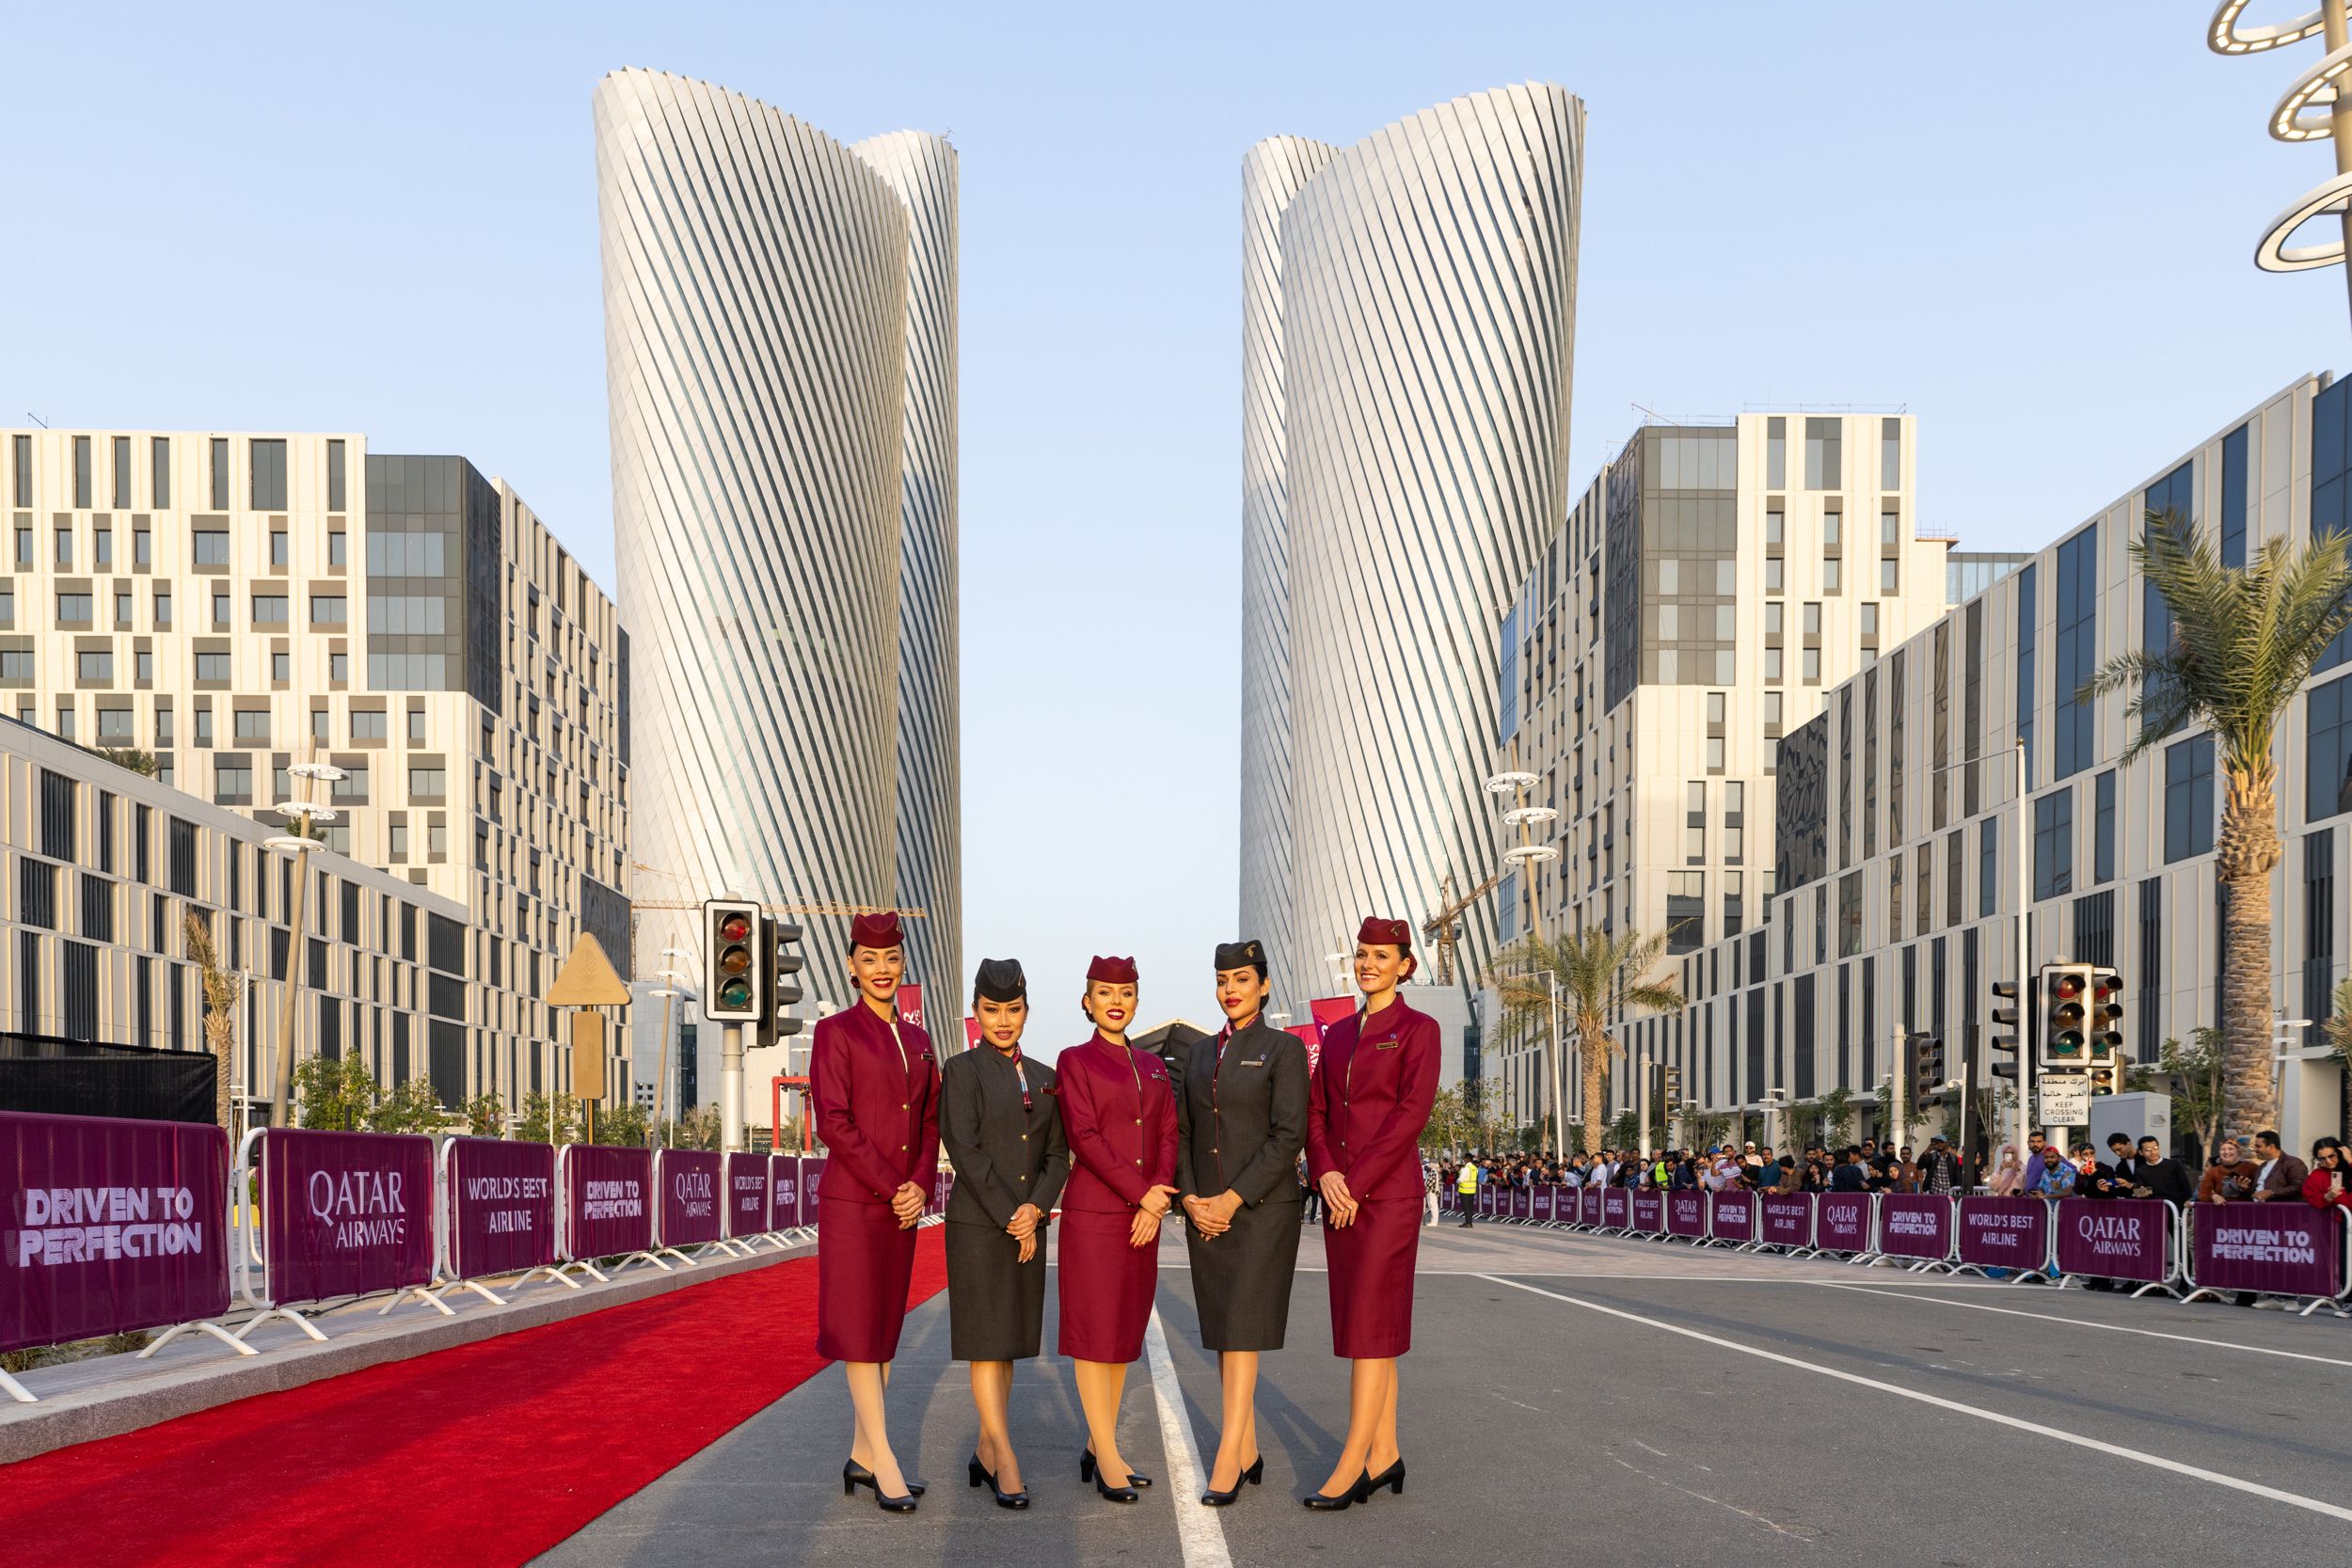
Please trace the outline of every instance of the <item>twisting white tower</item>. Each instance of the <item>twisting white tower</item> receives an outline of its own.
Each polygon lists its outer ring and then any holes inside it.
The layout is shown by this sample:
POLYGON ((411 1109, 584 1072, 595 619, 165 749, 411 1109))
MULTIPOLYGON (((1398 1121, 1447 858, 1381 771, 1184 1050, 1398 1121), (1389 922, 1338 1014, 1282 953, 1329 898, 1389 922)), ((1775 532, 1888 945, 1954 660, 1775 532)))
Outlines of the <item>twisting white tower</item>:
MULTIPOLYGON (((618 577, 635 677, 632 812, 637 857, 664 875, 644 884, 659 895, 693 896, 730 887, 765 898, 889 907, 919 893, 931 917, 912 977, 959 992, 955 757, 954 159, 950 148, 914 133, 880 138, 860 151, 743 94, 673 75, 628 69, 605 77, 595 95, 618 577), (902 838, 898 819, 914 811, 926 819, 902 838)), ((845 918, 809 920, 810 993, 841 1002, 845 918)), ((657 948, 686 935, 677 917, 649 913, 639 944, 657 948)))
MULTIPOLYGON (((1287 682, 1262 677, 1248 701, 1287 689, 1287 866, 1245 820, 1242 887, 1288 884, 1289 924, 1267 937, 1288 998, 1330 982, 1325 953, 1346 947, 1366 913, 1420 921, 1438 905, 1441 880, 1474 888, 1495 865, 1498 847, 1483 786, 1497 743, 1499 619, 1538 547, 1565 515, 1583 112, 1580 101, 1554 85, 1521 85, 1473 95, 1411 116, 1321 159, 1279 213, 1279 445, 1264 486, 1265 443, 1246 428, 1246 535, 1266 514, 1255 497, 1272 495, 1286 555, 1246 538, 1246 573, 1266 562, 1279 592, 1263 592, 1246 575, 1244 647, 1287 648, 1287 682), (1287 610, 1287 639, 1273 624, 1287 610)), ((1244 720, 1245 813, 1256 772, 1283 770, 1272 751, 1281 727, 1244 720)), ((1481 903, 1466 919, 1463 960, 1474 975, 1493 951, 1492 906, 1481 903)), ((1303 156, 1311 144, 1270 143, 1252 152, 1252 169, 1303 156)), ((1245 238, 1245 279, 1258 275, 1255 232, 1245 238)), ((1265 331, 1263 316, 1246 313, 1246 333, 1265 331)), ((1266 383, 1246 366, 1246 392, 1266 383)))

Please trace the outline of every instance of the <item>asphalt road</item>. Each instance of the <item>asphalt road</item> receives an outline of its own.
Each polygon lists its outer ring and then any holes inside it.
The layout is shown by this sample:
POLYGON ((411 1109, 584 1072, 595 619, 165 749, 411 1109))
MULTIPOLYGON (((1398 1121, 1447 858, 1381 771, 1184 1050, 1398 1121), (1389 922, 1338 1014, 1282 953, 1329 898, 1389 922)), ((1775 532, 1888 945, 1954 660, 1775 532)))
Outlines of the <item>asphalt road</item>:
MULTIPOLYGON (((1132 1370, 1120 1432, 1127 1458, 1161 1482, 1131 1508, 1103 1502, 1075 1477, 1084 1429, 1065 1363, 1049 1355, 1019 1369, 1012 1415, 1033 1508, 1003 1512, 962 1482, 975 1428, 962 1368, 948 1361, 945 1296, 912 1315, 893 1380, 892 1432, 931 1490, 915 1515, 890 1517, 838 1490, 850 1418, 839 1370, 821 1374, 542 1559, 570 1568, 624 1564, 1057 1565, 1488 1564, 1536 1560, 1667 1568, 1767 1558, 1777 1564, 1964 1567, 2042 1561, 2342 1560, 2352 1533, 2352 1322, 1969 1281, 1492 1227, 1425 1231, 1401 1414, 1408 1488, 1337 1515, 1309 1514, 1294 1498, 1324 1479, 1345 1426, 1345 1366, 1329 1355, 1327 1297, 1314 1237, 1303 1248, 1287 1351, 1266 1356, 1259 1407, 1266 1481, 1221 1512, 1175 1488, 1149 1359, 1132 1370)), ((1201 1350, 1180 1243, 1165 1245, 1158 1313, 1198 1455, 1213 1454, 1218 1401, 1214 1359, 1201 1350)))

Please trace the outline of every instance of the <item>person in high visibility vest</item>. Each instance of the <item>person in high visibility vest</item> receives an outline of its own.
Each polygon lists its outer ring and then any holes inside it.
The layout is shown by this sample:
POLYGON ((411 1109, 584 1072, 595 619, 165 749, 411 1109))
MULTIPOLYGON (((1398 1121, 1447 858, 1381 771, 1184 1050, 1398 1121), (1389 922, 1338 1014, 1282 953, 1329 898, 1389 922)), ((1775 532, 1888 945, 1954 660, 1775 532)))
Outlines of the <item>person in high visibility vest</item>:
POLYGON ((1470 1228, 1473 1223, 1482 1172, 1475 1159, 1466 1154, 1456 1180, 1457 1201, 1461 1212, 1461 1227, 1470 1228))

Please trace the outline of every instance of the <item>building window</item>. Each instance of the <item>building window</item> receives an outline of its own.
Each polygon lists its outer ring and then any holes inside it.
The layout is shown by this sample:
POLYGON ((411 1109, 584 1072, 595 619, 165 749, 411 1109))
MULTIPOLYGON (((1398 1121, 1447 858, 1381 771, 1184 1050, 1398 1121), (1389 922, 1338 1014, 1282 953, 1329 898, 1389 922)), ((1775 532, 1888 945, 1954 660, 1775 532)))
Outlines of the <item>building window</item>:
POLYGON ((32 444, 30 436, 20 434, 12 436, 12 475, 13 505, 19 508, 29 508, 33 503, 32 444))
POLYGON ((1744 859, 1744 781, 1731 780, 1724 784, 1724 857, 1727 863, 1740 864, 1744 859))
POLYGON ((1901 420, 1896 417, 1885 417, 1882 420, 1880 489, 1892 492, 1900 490, 1901 454, 1901 420))
POLYGON ((77 654, 78 677, 84 681, 111 681, 114 673, 114 657, 111 650, 84 650, 77 654))
POLYGON ((2209 733, 2169 745, 2165 752, 2165 858, 2168 864, 2212 850, 2215 827, 2213 736, 2209 733))
POLYGON ((213 623, 216 628, 225 630, 230 628, 232 597, 227 593, 216 592, 211 597, 213 623))
POLYGON ((1764 562, 1764 585, 1766 594, 1776 594, 1785 593, 1785 561, 1779 557, 1768 557, 1764 562))
POLYGON ((270 655, 271 677, 274 684, 284 685, 291 681, 291 659, 289 652, 273 650, 270 655))
POLYGON ((1805 421, 1805 487, 1815 491, 1842 489, 1841 435, 1842 420, 1836 417, 1808 417, 1805 421))
POLYGON ((196 678, 199 681, 226 683, 231 679, 230 655, 226 652, 199 652, 195 655, 196 678))
POLYGON ((255 438, 249 444, 251 510, 264 512, 282 512, 287 510, 287 443, 282 439, 255 438))
POLYGON ((1862 879, 1859 871, 1846 874, 1840 880, 1838 888, 1838 953, 1841 958, 1858 955, 1863 944, 1862 879))
POLYGON ((55 530, 55 565, 60 569, 71 569, 72 562, 73 531, 70 526, 60 526, 55 530))
POLYGON ((345 652, 331 652, 329 656, 329 673, 330 683, 336 685, 348 684, 349 657, 345 652))
POLYGON ((269 710, 239 708, 235 713, 233 721, 235 739, 264 746, 269 743, 271 727, 269 710))
POLYGON ((153 601, 153 621, 156 630, 169 629, 173 623, 173 596, 168 589, 156 589, 153 601))
POLYGON ((338 530, 329 532, 327 536, 327 557, 330 567, 343 567, 348 563, 347 531, 338 530))
POLYGON ((341 439, 330 439, 326 445, 327 508, 330 513, 346 511, 346 464, 345 442, 341 439))
POLYGON ((171 481, 170 444, 167 437, 158 436, 151 438, 151 505, 158 511, 171 507, 171 481))
POLYGON ((2312 689, 2307 696, 2308 744, 2305 817, 2311 821, 2352 810, 2352 677, 2346 677, 2312 689))
POLYGON ((2072 870, 2073 840, 2072 786, 2053 791, 2034 800, 2034 895, 2037 900, 2066 895, 2073 890, 2072 870))
POLYGON ((135 741, 135 729, 132 710, 127 708, 101 708, 98 712, 98 739, 103 745, 128 746, 135 741))
POLYGON ((310 623, 314 626, 329 625, 340 626, 347 624, 347 597, 342 595, 314 594, 310 597, 310 623))
POLYGON ((2116 772, 2110 768, 2096 776, 2094 783, 2093 884, 2105 883, 2114 878, 2116 783, 2116 772))
POLYGON ((389 715, 383 709, 366 710, 354 709, 350 716, 352 737, 355 741, 369 740, 381 741, 388 738, 389 715))
POLYGON ((322 744, 327 743, 330 739, 329 725, 329 710, 325 707, 316 707, 311 710, 310 731, 312 739, 322 744))
POLYGON ((210 481, 211 509, 216 512, 227 512, 230 505, 230 440, 215 436, 209 441, 211 465, 210 481))
POLYGON ((406 861, 408 855, 409 832, 407 825, 402 822, 393 822, 389 825, 389 858, 397 862, 406 861))
POLYGON ((118 629, 128 630, 133 628, 135 622, 135 603, 132 594, 118 592, 115 596, 115 625, 118 629))
MULTIPOLYGON (((1738 935, 1744 926, 1743 873, 1736 870, 1724 873, 1723 909, 1724 926, 1723 934, 1726 939, 1738 935)), ((1738 960, 1735 952, 1735 967, 1738 960)))
POLYGON ((1802 678, 1804 683, 1818 685, 1821 677, 1820 648, 1814 646, 1807 646, 1801 650, 1801 661, 1802 678))
POLYGON ((72 441, 73 473, 73 506, 84 511, 93 507, 92 453, 90 437, 75 436, 72 441))
POLYGON ((199 747, 208 748, 213 745, 215 738, 214 712, 208 707, 199 707, 195 710, 195 742, 199 747))
POLYGON ((252 600, 252 620, 257 625, 284 626, 288 620, 288 597, 282 594, 254 594, 252 600))
POLYGON ((1883 596, 1894 596, 1900 593, 1899 562, 1896 557, 1885 557, 1881 560, 1878 591, 1883 596))
POLYGON ((56 597, 56 618, 60 626, 77 626, 86 628, 91 624, 93 613, 93 595, 87 592, 74 593, 59 593, 56 597))
POLYGON ((1988 816, 1979 823, 1978 914, 1980 919, 1994 915, 1999 883, 1997 816, 1988 816))
POLYGON ((20 569, 30 570, 35 567, 33 529, 27 527, 20 527, 15 530, 15 562, 20 569))
POLYGON ((422 744, 426 738, 426 721, 424 710, 413 707, 407 713, 407 738, 411 744, 422 744))
POLYGON ((1704 940, 1704 873, 1695 871, 1668 871, 1667 876, 1667 907, 1666 913, 1668 951, 1674 954, 1689 953, 1700 946, 1704 940))
POLYGON ((227 566, 230 561, 229 535, 225 530, 198 529, 193 531, 193 560, 197 566, 227 566))
POLYGON ((142 685, 151 683, 153 676, 153 656, 151 650, 141 649, 135 652, 135 677, 142 685))
POLYGON ((1836 557, 1826 557, 1821 563, 1821 586, 1825 594, 1838 594, 1842 593, 1841 561, 1836 557))
POLYGON ((273 568, 282 570, 288 565, 290 557, 289 535, 285 530, 272 530, 269 535, 269 548, 270 563, 273 568))
POLYGON ((1707 814, 1706 785, 1703 781, 1690 781, 1686 786, 1686 824, 1685 859, 1688 864, 1704 864, 1706 860, 1706 834, 1707 814))
POLYGON ((2095 671, 2098 527, 2093 523, 2058 547, 2057 657, 2053 778, 2062 779, 2091 765, 2095 758, 2095 714, 2092 705, 2076 701, 2076 692, 2095 671))
POLYGON ((2218 539, 2220 562, 2223 566, 2242 568, 2246 562, 2247 546, 2249 429, 2243 424, 2224 437, 2222 448, 2221 507, 2218 539))
POLYGON ((249 758, 241 754, 222 753, 215 763, 215 803, 227 805, 250 804, 252 797, 252 771, 249 758))
POLYGON ((1773 491, 1786 488, 1787 420, 1783 417, 1771 417, 1767 421, 1766 452, 1766 486, 1773 491))

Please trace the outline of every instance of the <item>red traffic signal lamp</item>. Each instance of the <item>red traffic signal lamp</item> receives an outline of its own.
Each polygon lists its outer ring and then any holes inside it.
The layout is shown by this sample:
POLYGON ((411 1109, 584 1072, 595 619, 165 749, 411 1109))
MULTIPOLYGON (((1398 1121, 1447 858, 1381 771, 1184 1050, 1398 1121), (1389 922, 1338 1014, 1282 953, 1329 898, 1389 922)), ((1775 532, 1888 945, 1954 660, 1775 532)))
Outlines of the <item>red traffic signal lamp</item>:
POLYGON ((2043 1066, 2072 1069, 2086 1066, 2088 1059, 2088 1005, 2090 993, 2091 970, 2088 965, 2052 964, 2042 967, 2040 990, 2042 1014, 2038 1061, 2043 1066))
POLYGON ((705 982, 702 1009, 707 1020, 723 1024, 759 1022, 767 974, 758 957, 756 938, 764 916, 759 905, 752 901, 713 899, 703 904, 705 926, 705 982))
POLYGON ((2122 1003, 2122 983, 2120 974, 2113 968, 2096 967, 2091 971, 2089 1030, 2090 1053, 2095 1058, 2117 1056, 2122 1053, 2123 1043, 2120 1023, 2123 1010, 2122 1003))

